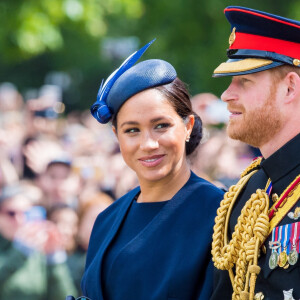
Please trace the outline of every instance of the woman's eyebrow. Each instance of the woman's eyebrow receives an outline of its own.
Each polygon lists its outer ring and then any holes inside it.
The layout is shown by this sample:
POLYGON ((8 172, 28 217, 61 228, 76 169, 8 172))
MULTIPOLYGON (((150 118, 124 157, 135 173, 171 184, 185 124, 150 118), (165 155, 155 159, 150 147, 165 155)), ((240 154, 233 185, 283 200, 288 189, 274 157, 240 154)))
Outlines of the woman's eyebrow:
POLYGON ((126 125, 138 125, 139 123, 135 121, 126 121, 124 122, 120 125, 120 129, 121 128, 126 125))
MULTIPOLYGON (((123 122, 120 126, 120 128, 121 128, 126 125, 139 125, 139 122, 135 121, 127 121, 123 122)), ((155 118, 154 118, 150 120, 150 123, 155 123, 162 120, 166 119, 166 117, 164 116, 160 116, 155 118)))

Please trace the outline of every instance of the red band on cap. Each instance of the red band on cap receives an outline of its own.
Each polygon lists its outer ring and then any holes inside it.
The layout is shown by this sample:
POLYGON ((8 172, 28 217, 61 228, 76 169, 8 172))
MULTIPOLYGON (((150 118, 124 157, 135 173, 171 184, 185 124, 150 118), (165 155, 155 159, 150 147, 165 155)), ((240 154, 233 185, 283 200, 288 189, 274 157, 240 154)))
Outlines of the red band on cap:
POLYGON ((258 50, 274 52, 280 54, 294 58, 300 58, 300 44, 283 40, 267 37, 250 34, 244 33, 236 32, 236 37, 234 43, 230 47, 230 49, 241 49, 258 50))

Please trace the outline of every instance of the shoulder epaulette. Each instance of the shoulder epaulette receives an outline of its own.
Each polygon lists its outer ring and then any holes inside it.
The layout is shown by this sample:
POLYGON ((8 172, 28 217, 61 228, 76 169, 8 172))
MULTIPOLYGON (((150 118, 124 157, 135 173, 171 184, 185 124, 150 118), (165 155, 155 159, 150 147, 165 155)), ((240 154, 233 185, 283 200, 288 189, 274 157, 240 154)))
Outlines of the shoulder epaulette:
POLYGON ((262 160, 262 157, 258 157, 256 158, 255 158, 249 166, 245 168, 243 172, 242 172, 240 176, 241 178, 245 176, 254 170, 258 169, 262 160))

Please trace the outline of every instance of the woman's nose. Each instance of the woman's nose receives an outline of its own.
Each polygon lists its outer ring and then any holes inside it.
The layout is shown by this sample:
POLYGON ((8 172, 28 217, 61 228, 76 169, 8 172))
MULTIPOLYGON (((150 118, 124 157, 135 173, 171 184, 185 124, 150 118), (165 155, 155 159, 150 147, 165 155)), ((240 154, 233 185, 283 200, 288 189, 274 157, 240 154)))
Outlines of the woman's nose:
POLYGON ((157 139, 156 139, 149 133, 144 133, 141 138, 140 145, 140 149, 144 151, 148 151, 150 150, 157 149, 159 144, 157 139))

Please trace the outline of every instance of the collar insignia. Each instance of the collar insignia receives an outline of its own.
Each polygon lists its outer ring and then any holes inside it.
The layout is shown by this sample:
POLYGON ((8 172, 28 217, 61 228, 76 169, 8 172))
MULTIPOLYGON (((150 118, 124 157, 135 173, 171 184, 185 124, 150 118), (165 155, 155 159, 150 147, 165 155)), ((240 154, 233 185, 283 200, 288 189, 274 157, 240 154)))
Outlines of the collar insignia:
POLYGON ((300 207, 296 207, 294 212, 290 212, 288 213, 288 217, 294 220, 298 220, 296 219, 300 218, 300 207))

